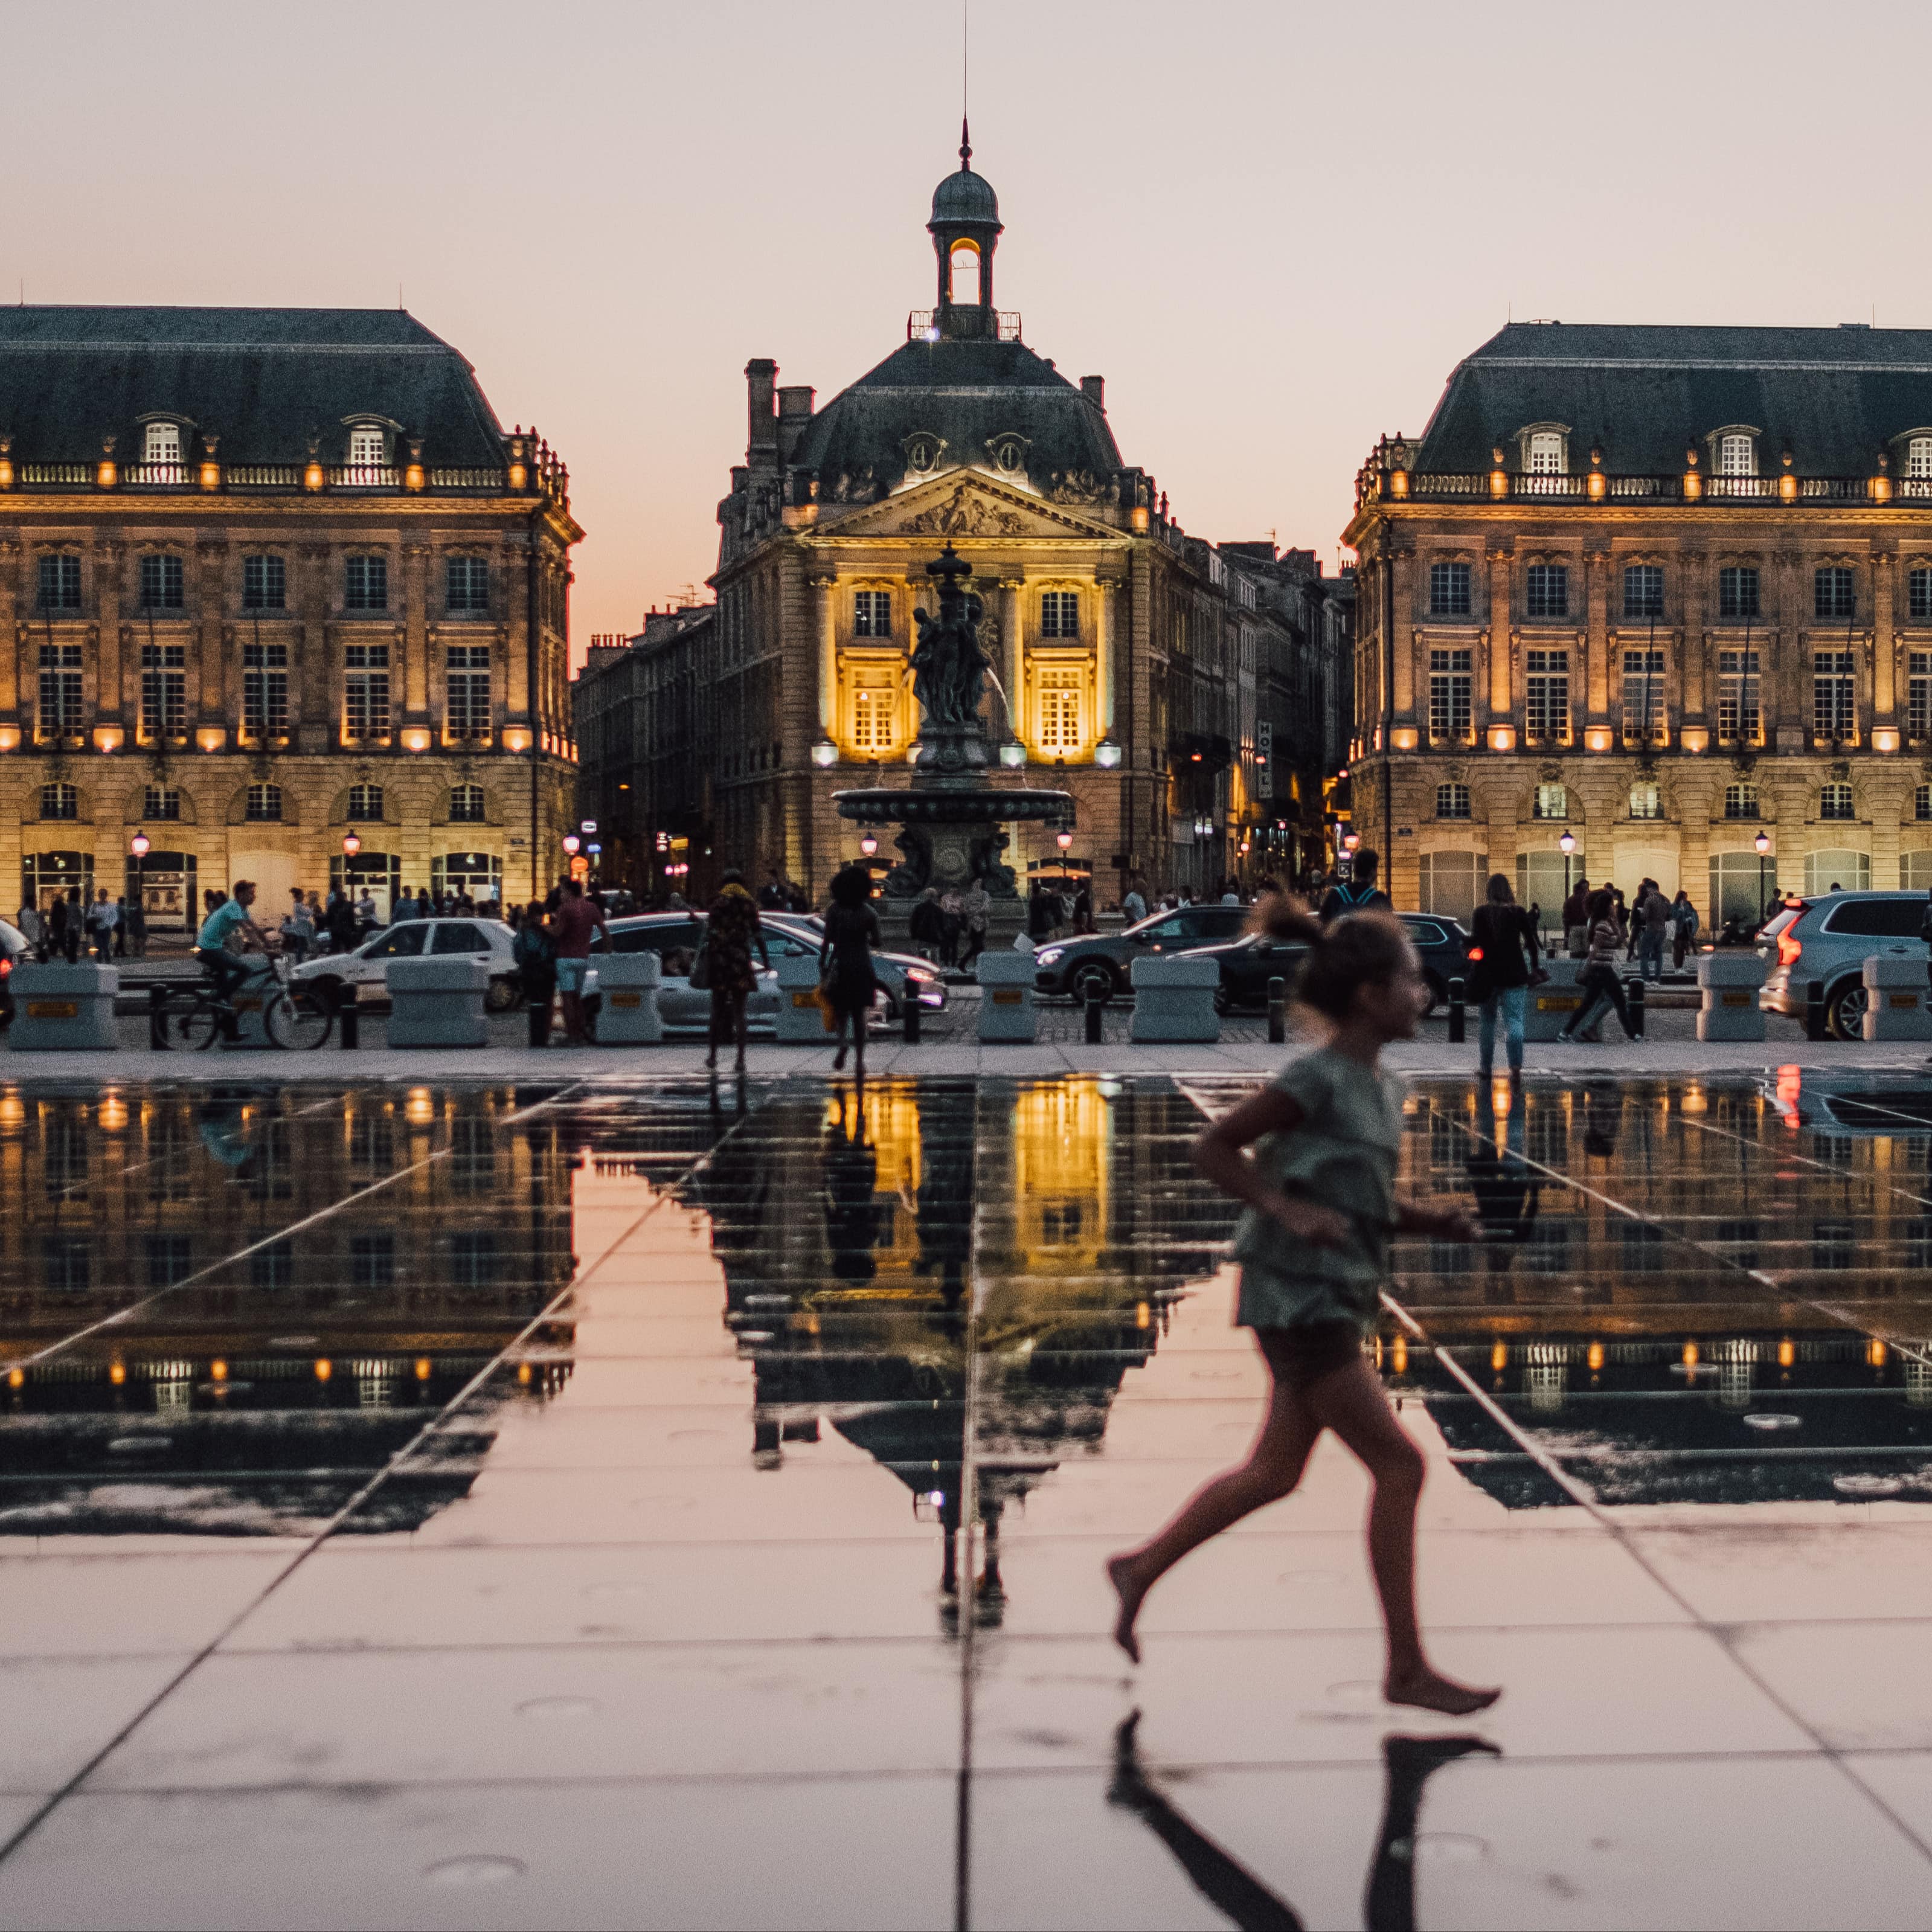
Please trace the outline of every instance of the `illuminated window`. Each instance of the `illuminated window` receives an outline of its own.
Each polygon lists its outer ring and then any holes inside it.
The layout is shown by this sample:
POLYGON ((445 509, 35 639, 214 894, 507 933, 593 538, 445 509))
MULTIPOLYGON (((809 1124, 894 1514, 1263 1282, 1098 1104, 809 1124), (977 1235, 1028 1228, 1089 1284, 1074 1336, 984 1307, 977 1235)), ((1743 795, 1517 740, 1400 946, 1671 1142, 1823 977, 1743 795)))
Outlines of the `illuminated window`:
POLYGON ((286 560, 277 555, 247 556, 244 560, 243 607, 246 610, 281 610, 286 607, 286 560))
POLYGON ((42 820, 76 820, 80 815, 77 787, 68 783, 55 783, 42 786, 40 793, 40 816, 42 820))
POLYGON ((244 811, 245 818, 250 822, 280 822, 283 816, 283 796, 281 788, 272 783, 251 784, 247 789, 244 811))
POLYGON ((1566 470, 1565 438, 1560 431, 1538 431, 1532 434, 1528 440, 1528 470, 1532 475, 1563 474, 1566 470))
POLYGON ((970 242, 961 239, 952 244, 949 262, 948 302, 956 305, 977 305, 980 302, 980 256, 977 248, 970 242))
POLYGON ((385 433, 379 426, 362 425, 350 428, 348 441, 347 463, 352 469, 381 469, 387 464, 387 444, 385 433))
POLYGON ((896 742, 896 717, 899 680, 892 669, 884 667, 859 670, 855 673, 852 742, 855 752, 880 757, 893 751, 896 742))
POLYGON ((181 738, 185 736, 185 646, 179 645, 143 644, 141 648, 142 670, 140 728, 142 736, 150 740, 181 738))
POLYGON ((286 644, 247 644, 243 646, 243 730, 245 736, 285 736, 288 728, 288 650, 286 644))
POLYGON ((1562 618, 1568 615, 1568 566, 1558 564, 1532 564, 1528 567, 1526 575, 1527 615, 1531 618, 1562 618))
POLYGON ((854 603, 854 635, 862 638, 889 638, 892 635, 892 594, 888 591, 860 590, 855 593, 854 603))
POLYGON ((1626 651, 1623 655, 1623 735, 1628 739, 1649 740, 1662 735, 1664 712, 1664 653, 1660 650, 1626 651))
POLYGON ((483 823, 487 821, 487 802, 483 787, 472 784, 462 784, 452 787, 448 817, 452 823, 483 823))
POLYGON ((1754 784, 1740 782, 1727 784, 1724 794, 1724 816, 1728 820, 1756 820, 1760 817, 1758 790, 1754 784))
POLYGON ((1754 476, 1756 472, 1754 437, 1749 434, 1735 432, 1724 434, 1719 439, 1718 473, 1724 476, 1754 476))
POLYGON ((1664 614, 1664 573, 1661 566, 1636 565, 1627 566, 1624 572, 1624 615, 1627 620, 1662 617, 1664 614))
POLYGON ((1472 815, 1471 790, 1467 784, 1451 782, 1437 786, 1436 794, 1436 816, 1439 819, 1468 819, 1472 815))
POLYGON ((1472 569, 1468 562, 1437 562, 1430 566, 1430 614, 1434 616, 1468 616, 1472 611, 1472 569))
POLYGON ((1569 815, 1567 786, 1559 783, 1542 783, 1535 787, 1532 808, 1533 816, 1538 820, 1567 820, 1569 815))
POLYGON ((347 798, 347 817, 352 820, 381 820, 384 815, 384 788, 379 784, 360 784, 350 787, 347 798))
POLYGON ((1078 594, 1070 591, 1047 591, 1042 596, 1041 636, 1046 638, 1075 639, 1079 636, 1078 594))
POLYGON ((1038 672, 1040 726, 1038 745, 1044 754, 1063 756, 1077 752, 1083 741, 1082 713, 1084 673, 1077 670, 1043 670, 1038 672))
POLYGON ((182 560, 178 556, 164 554, 148 554, 140 559, 140 604, 146 610, 180 610, 184 604, 184 582, 182 560))
POLYGON ((148 481, 160 482, 182 480, 182 440, 180 425, 172 422, 151 422, 144 426, 142 463, 150 471, 148 481))
POLYGON ((1641 782, 1632 786, 1629 796, 1629 815, 1634 820, 1657 820, 1664 817, 1660 788, 1655 782, 1641 782))
POLYGON ((1847 782, 1827 784, 1820 789, 1819 814, 1820 820, 1850 820, 1856 817, 1853 788, 1847 782))

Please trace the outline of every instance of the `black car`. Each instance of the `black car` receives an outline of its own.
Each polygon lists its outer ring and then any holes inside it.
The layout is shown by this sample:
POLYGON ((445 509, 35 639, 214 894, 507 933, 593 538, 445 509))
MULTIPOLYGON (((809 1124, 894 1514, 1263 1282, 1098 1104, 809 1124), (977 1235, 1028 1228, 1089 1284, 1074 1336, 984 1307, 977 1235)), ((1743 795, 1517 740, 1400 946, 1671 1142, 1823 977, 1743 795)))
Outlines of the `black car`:
MULTIPOLYGON (((1238 1009, 1264 1007, 1269 998, 1269 981, 1279 976, 1288 982, 1290 992, 1306 949, 1300 941, 1276 941, 1262 935, 1246 935, 1227 943, 1194 949, 1198 955, 1217 959, 1222 980, 1216 996, 1216 1008, 1224 1014, 1238 1009)), ((1445 916, 1404 913, 1398 915, 1421 957, 1432 996, 1431 1010, 1446 998, 1450 980, 1467 976, 1468 933, 1456 920, 1445 916)))
POLYGON ((1088 935, 1046 945, 1036 955, 1037 993, 1071 996, 1084 1004, 1091 992, 1103 1004, 1114 995, 1130 992, 1131 961, 1144 953, 1188 951, 1233 938, 1240 932, 1248 916, 1247 908, 1216 903, 1193 905, 1153 915, 1118 933, 1088 935))

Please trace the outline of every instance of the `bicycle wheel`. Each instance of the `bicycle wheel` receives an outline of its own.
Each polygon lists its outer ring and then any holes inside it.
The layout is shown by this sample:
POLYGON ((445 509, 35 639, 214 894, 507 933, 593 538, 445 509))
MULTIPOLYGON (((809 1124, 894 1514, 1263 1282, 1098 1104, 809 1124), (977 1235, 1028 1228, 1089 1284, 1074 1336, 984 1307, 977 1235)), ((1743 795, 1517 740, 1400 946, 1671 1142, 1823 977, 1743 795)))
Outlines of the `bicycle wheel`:
POLYGON ((278 1048, 302 1051, 313 1050, 325 1045, 332 1031, 334 1017, 332 1005, 306 988, 292 988, 271 996, 264 1012, 264 1026, 268 1039, 278 1048))
POLYGON ((184 1046, 194 1050, 204 1050, 212 1046, 221 1036, 226 1015, 221 1008, 206 995, 196 995, 178 1020, 176 1031, 184 1046))

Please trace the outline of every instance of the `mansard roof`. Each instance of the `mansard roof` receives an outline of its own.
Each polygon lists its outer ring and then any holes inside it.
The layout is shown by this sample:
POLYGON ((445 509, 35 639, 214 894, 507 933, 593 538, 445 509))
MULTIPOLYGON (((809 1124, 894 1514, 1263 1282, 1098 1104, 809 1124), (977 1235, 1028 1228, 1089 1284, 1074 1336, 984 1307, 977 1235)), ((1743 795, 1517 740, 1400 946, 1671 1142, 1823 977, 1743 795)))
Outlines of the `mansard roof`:
POLYGON ((426 460, 446 466, 491 466, 502 462, 502 430, 466 358, 404 310, 36 305, 0 308, 0 434, 11 434, 16 460, 83 463, 98 458, 104 436, 116 436, 123 458, 137 455, 136 429, 142 418, 171 415, 218 439, 224 464, 287 464, 303 460, 311 435, 322 437, 324 460, 338 461, 346 418, 380 418, 423 440, 426 460))
POLYGON ((1456 367, 1424 432, 1415 470, 1426 473, 1486 470, 1498 444, 1516 467, 1514 438, 1531 424, 1562 424, 1571 430, 1570 468, 1584 468, 1591 444, 1601 444, 1605 470, 1622 474, 1672 474, 1683 470, 1687 444, 1724 427, 1745 426, 1760 430, 1766 468, 1788 442, 1800 474, 1863 476, 1897 436, 1932 424, 1932 330, 1582 324, 1510 324, 1456 367))

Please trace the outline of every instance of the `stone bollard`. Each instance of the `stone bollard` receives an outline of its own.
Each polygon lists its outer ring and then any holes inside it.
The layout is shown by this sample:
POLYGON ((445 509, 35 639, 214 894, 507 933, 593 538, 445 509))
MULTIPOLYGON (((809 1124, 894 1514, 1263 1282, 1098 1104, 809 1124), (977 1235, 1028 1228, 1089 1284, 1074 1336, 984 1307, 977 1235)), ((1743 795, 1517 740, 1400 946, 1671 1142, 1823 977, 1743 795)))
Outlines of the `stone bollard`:
POLYGON ((114 1009, 118 986, 118 969, 96 964, 32 962, 18 966, 10 980, 16 1014, 7 1034, 10 1046, 16 1052, 110 1051, 118 1044, 114 1009))
POLYGON ((817 953, 780 952, 775 962, 778 988, 776 1038, 781 1044, 826 1045, 829 1039, 825 1010, 818 996, 820 971, 817 953))
POLYGON ((1640 974, 1627 976, 1624 980, 1624 989, 1630 1024, 1630 1036, 1634 1040, 1644 1038, 1646 1028, 1646 998, 1645 985, 1640 974))
POLYGON ((490 976, 487 962, 464 956, 397 958, 387 962, 385 976, 391 1005, 386 1040, 389 1047, 482 1047, 488 1042, 484 1005, 490 976))
POLYGON ((1086 1044, 1099 1045, 1103 1042, 1103 1003, 1096 986, 1090 983, 1084 1008, 1084 1040, 1086 1044))
POLYGON ((1766 1036, 1766 1021, 1758 996, 1766 976, 1766 962, 1754 951, 1726 947, 1699 956, 1696 971, 1702 998, 1696 1026, 1699 1041, 1762 1042, 1766 1036))
POLYGON ((169 1051, 172 1044, 168 1036, 167 1024, 170 988, 166 982, 155 982, 148 986, 149 1046, 152 1050, 169 1051))
POLYGON ((598 1045, 659 1044, 662 1039, 662 1023, 658 997, 662 980, 662 961, 657 952, 647 950, 629 952, 608 952, 598 955, 594 962, 600 1004, 596 1034, 598 1045))
POLYGON ((1868 998, 1863 1022, 1863 1037, 1867 1042, 1932 1040, 1932 1012, 1928 1012, 1927 969, 1924 956, 1888 952, 1866 958, 1862 974, 1868 998))
POLYGON ((978 1036, 981 1041, 1032 1042, 1036 1039, 1035 982, 1037 970, 1033 952, 1001 949, 980 953, 975 964, 975 975, 982 989, 978 1036))
POLYGON ((1588 997, 1579 982, 1584 962, 1572 958, 1552 958, 1545 963, 1550 976, 1545 984, 1528 989, 1525 1002, 1525 1040, 1544 1042, 1556 1041, 1561 1030, 1582 1011, 1588 997))
POLYGON ((1220 1040, 1220 1022, 1214 998, 1221 980, 1218 960, 1181 954, 1150 954, 1135 959, 1130 971, 1135 1002, 1129 1037, 1133 1042, 1213 1042, 1220 1040))
POLYGON ((921 1039, 922 1007, 913 983, 908 979, 904 984, 900 998, 902 1036, 904 1044, 919 1044, 921 1039))

